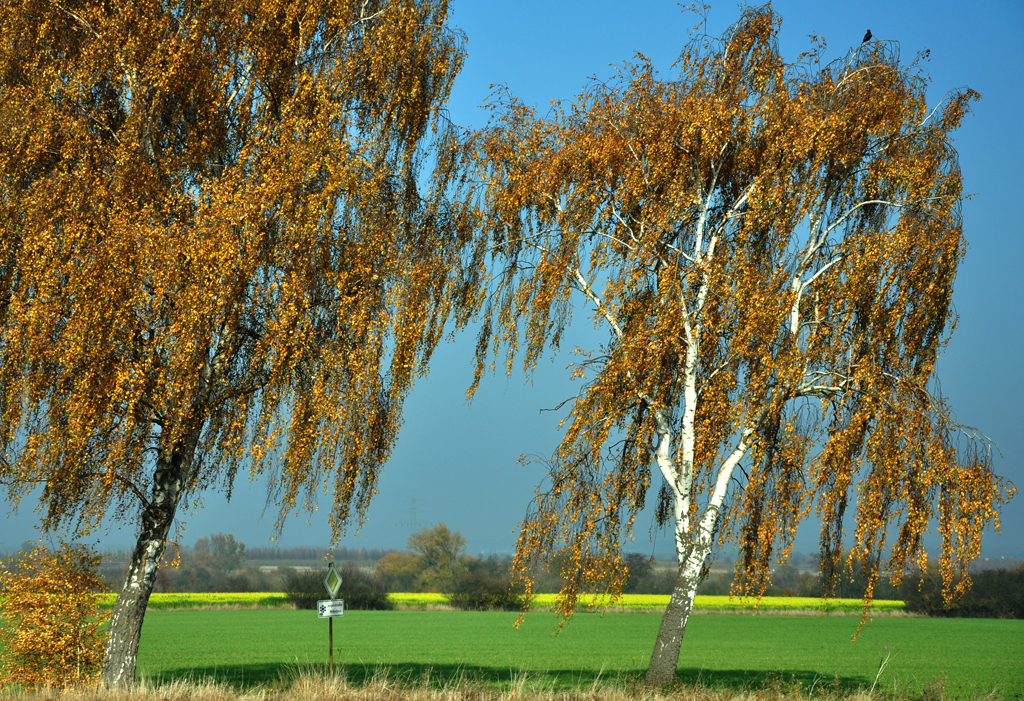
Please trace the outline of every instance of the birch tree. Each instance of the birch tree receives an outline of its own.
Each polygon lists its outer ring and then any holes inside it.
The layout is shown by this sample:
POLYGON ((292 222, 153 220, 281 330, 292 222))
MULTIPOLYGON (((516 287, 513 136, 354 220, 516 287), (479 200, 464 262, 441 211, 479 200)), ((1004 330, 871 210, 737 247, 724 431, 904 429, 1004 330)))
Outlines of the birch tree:
POLYGON ((765 7, 749 9, 720 40, 698 35, 682 52, 671 80, 660 77, 643 56, 621 69, 615 82, 594 84, 570 106, 555 105, 545 118, 507 94, 499 94, 490 125, 469 139, 478 178, 468 201, 479 209, 479 235, 471 255, 481 312, 476 379, 500 357, 510 373, 521 354, 527 373, 550 350, 556 350, 574 315, 584 309, 608 340, 600 348, 581 349, 571 371, 583 388, 569 403, 562 441, 550 461, 550 479, 521 526, 514 566, 525 579, 554 552, 567 553, 560 604, 566 617, 585 588, 620 591, 624 575, 619 553, 638 513, 655 493, 658 524, 671 525, 678 562, 678 576, 646 672, 652 683, 672 680, 696 589, 717 548, 731 541, 741 549, 736 583, 751 593, 764 591, 773 557, 787 558, 798 523, 812 512, 821 520, 822 558, 836 569, 844 546, 844 517, 854 512, 851 556, 869 564, 868 602, 880 573, 899 580, 907 564, 926 561, 921 537, 937 521, 946 591, 979 552, 982 533, 1014 488, 993 474, 984 436, 956 424, 934 381, 936 358, 954 324, 949 298, 965 245, 960 214, 961 176, 950 138, 978 94, 963 88, 928 106, 925 77, 916 64, 901 65, 896 44, 873 41, 824 66, 819 46, 793 64, 783 61, 775 41, 780 19, 765 7))
POLYGON ((144 612, 173 522, 181 509, 197 507, 204 489, 231 490, 239 469, 268 474, 281 516, 316 505, 318 490, 333 491, 330 521, 334 537, 365 513, 400 426, 403 401, 439 339, 453 305, 449 269, 459 259, 458 227, 444 201, 456 169, 443 107, 463 59, 462 36, 447 26, 447 0, 95 2, 91 0, 18 0, 0 5, 0 435, 3 449, 0 479, 15 502, 41 485, 42 526, 86 536, 108 516, 136 525, 138 540, 112 615, 102 678, 109 685, 132 685, 144 612))

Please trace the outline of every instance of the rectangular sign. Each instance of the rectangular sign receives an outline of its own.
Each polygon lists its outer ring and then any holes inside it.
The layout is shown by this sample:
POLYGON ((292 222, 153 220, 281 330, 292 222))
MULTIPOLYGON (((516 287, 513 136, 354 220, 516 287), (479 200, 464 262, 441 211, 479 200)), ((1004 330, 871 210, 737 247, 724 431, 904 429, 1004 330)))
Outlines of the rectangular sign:
POLYGON ((344 600, 338 599, 332 600, 318 600, 317 610, 319 618, 327 618, 340 617, 344 615, 344 600))

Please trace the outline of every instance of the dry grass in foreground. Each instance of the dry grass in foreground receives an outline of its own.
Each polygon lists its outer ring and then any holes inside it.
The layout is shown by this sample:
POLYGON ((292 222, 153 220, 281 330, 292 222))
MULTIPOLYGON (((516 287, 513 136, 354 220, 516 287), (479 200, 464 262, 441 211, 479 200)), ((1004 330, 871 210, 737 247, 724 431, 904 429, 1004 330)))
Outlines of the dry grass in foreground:
MULTIPOLYGON (((240 691, 223 683, 178 681, 156 686, 144 681, 131 690, 113 690, 96 688, 67 691, 46 690, 30 691, 0 690, 0 701, 881 701, 945 701, 945 690, 941 680, 917 695, 873 694, 871 690, 844 693, 825 684, 806 690, 799 682, 771 681, 759 689, 741 690, 708 687, 697 685, 654 688, 633 682, 625 685, 604 681, 570 690, 558 689, 531 682, 527 673, 500 687, 484 685, 465 679, 439 685, 429 678, 415 680, 393 678, 386 670, 378 673, 368 684, 357 686, 349 683, 343 677, 331 678, 307 670, 299 672, 294 678, 244 691, 240 691)), ((998 701, 998 697, 986 696, 983 701, 998 701)))

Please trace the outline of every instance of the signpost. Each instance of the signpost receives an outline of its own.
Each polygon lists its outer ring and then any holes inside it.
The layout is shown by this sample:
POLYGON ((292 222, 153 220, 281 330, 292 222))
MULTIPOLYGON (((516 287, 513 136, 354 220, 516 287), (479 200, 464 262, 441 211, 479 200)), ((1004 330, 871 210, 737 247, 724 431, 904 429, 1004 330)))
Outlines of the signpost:
POLYGON ((326 600, 319 600, 317 608, 319 618, 328 618, 329 624, 329 659, 330 673, 333 678, 333 617, 344 616, 344 600, 335 600, 342 583, 342 577, 337 571, 332 560, 329 564, 327 574, 324 579, 324 586, 331 599, 326 600))

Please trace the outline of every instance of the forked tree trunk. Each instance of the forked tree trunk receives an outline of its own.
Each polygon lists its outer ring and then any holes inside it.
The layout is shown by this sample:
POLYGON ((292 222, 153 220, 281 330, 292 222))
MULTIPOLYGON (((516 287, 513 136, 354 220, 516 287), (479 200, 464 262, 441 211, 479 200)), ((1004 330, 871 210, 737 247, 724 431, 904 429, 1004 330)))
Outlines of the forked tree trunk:
POLYGON ((100 682, 106 686, 130 687, 134 684, 138 649, 143 621, 169 531, 186 482, 194 445, 191 441, 187 457, 180 452, 172 453, 169 458, 158 459, 149 502, 142 511, 140 529, 128 573, 119 593, 112 613, 100 682))
POLYGON ((695 593, 700 580, 701 569, 708 551, 693 548, 679 566, 677 578, 670 601, 663 616, 645 679, 649 684, 664 685, 675 680, 681 646, 687 622, 692 609, 695 593))

